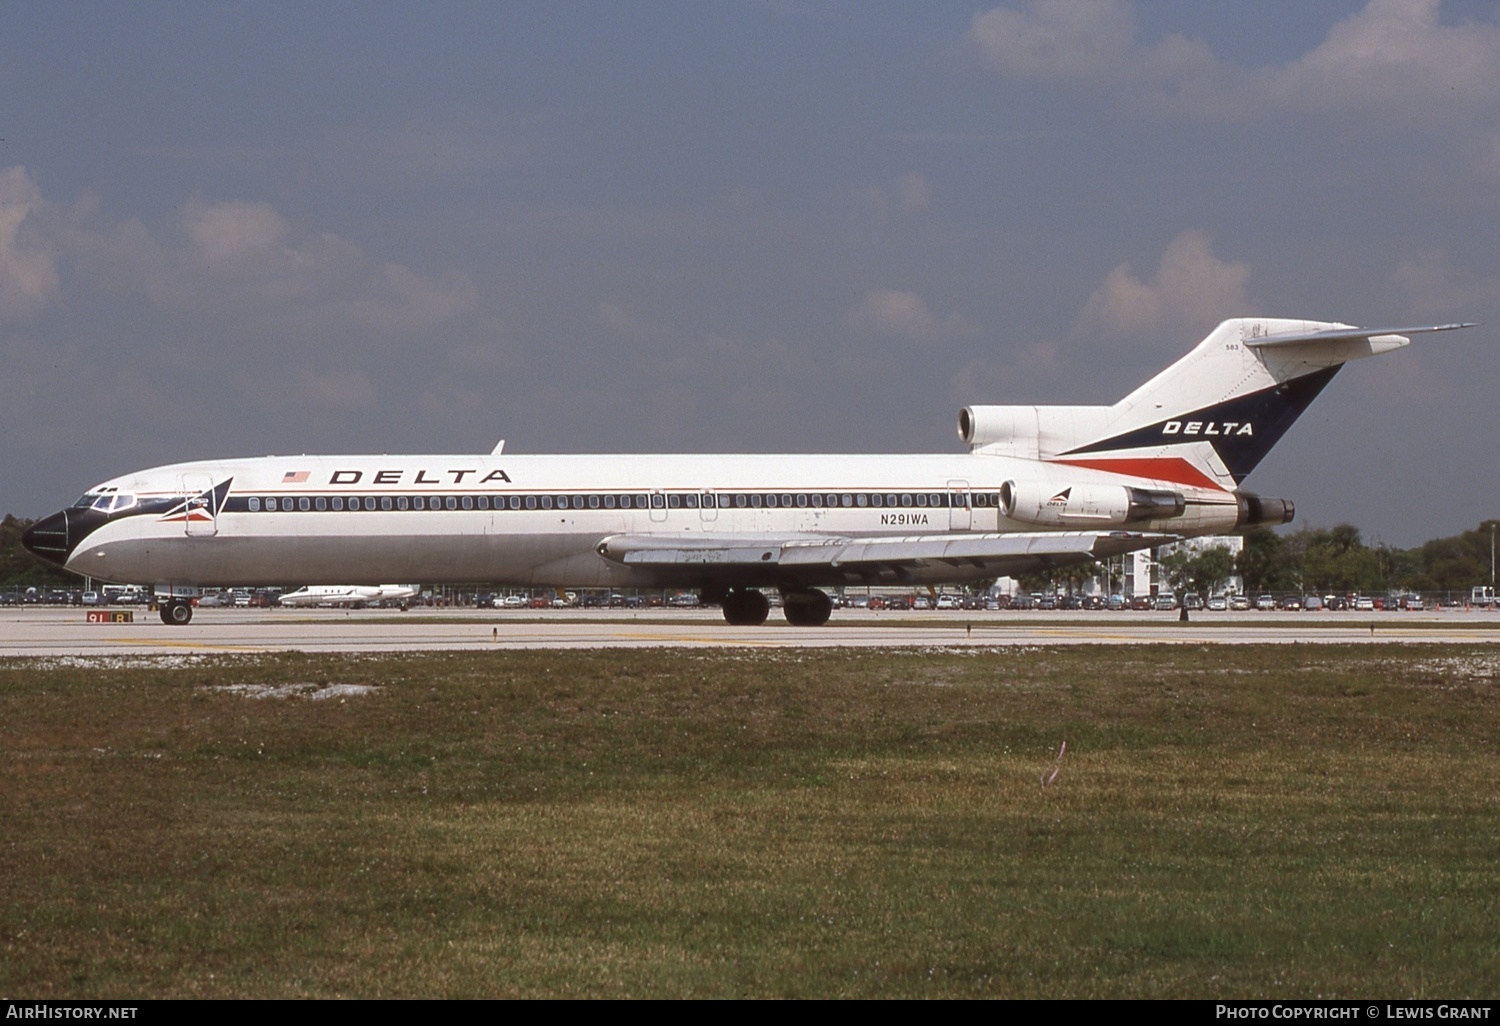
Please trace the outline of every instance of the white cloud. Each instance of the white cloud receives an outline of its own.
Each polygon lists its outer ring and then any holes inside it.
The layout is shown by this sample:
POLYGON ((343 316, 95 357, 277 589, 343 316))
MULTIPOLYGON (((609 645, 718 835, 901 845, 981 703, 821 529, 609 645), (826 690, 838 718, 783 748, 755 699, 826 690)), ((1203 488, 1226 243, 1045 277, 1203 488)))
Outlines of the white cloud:
POLYGON ((1500 97, 1500 24, 1445 25, 1439 21, 1440 0, 1372 0, 1360 11, 1333 26, 1321 44, 1286 65, 1245 68, 1215 57, 1204 42, 1172 35, 1151 46, 1136 41, 1132 7, 1123 0, 1035 0, 1020 9, 1000 8, 975 16, 967 40, 988 66, 1009 77, 1072 83, 1098 90, 1126 103, 1216 118, 1249 118, 1275 111, 1357 113, 1407 121, 1493 120, 1500 97))
POLYGON ((473 312, 478 304, 476 290, 466 275, 454 272, 434 278, 397 263, 376 261, 353 242, 330 233, 314 232, 290 222, 269 203, 232 200, 215 204, 193 197, 162 224, 153 227, 134 219, 110 225, 91 217, 73 225, 55 241, 75 256, 79 288, 101 287, 117 294, 142 296, 160 310, 179 315, 227 318, 269 325, 295 320, 326 330, 342 326, 364 330, 406 332, 439 324, 473 312))
POLYGON ((939 318, 916 292, 882 289, 867 292, 849 314, 850 323, 858 330, 925 343, 949 336, 974 334, 976 328, 968 319, 954 312, 939 318))
POLYGON ((1441 119, 1456 110, 1480 110, 1493 116, 1492 104, 1500 101, 1500 26, 1479 24, 1443 25, 1437 19, 1442 0, 1371 0, 1364 9, 1333 27, 1321 45, 1270 76, 1268 94, 1282 105, 1405 113, 1441 119))
POLYGON ((1097 333, 1137 335, 1169 329, 1206 330, 1224 319, 1250 313, 1245 287, 1250 272, 1247 264, 1220 260, 1212 253, 1208 238, 1202 231, 1188 230, 1178 235, 1166 248, 1153 278, 1147 283, 1136 276, 1128 263, 1116 266, 1088 300, 1074 330, 1079 334, 1097 333))
POLYGON ((932 191, 929 179, 917 172, 910 172, 899 177, 888 185, 870 185, 856 190, 855 197, 860 206, 882 217, 892 214, 913 215, 926 210, 932 202, 932 191))
POLYGON ((210 263, 219 264, 273 253, 289 232, 287 223, 270 204, 235 201, 212 205, 196 199, 187 203, 182 212, 183 224, 199 255, 210 263))
POLYGON ((1133 49, 1134 26, 1130 8, 1121 0, 1036 0, 1025 11, 1001 7, 974 16, 968 38, 985 61, 996 70, 1013 77, 1047 80, 1091 80, 1116 74, 1133 49))
POLYGON ((16 166, 0 171, 0 321, 25 319, 40 310, 59 293, 59 279, 52 248, 27 229, 35 226, 35 218, 48 207, 38 187, 22 167, 16 166))

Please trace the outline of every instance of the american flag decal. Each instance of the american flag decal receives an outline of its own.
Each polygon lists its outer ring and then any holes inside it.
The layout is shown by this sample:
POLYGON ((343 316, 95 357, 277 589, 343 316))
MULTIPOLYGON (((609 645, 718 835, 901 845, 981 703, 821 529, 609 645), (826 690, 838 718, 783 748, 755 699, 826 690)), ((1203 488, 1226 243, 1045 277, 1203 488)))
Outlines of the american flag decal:
POLYGON ((289 471, 284 474, 282 481, 283 484, 292 483, 305 483, 308 479, 309 475, 309 471, 289 471))

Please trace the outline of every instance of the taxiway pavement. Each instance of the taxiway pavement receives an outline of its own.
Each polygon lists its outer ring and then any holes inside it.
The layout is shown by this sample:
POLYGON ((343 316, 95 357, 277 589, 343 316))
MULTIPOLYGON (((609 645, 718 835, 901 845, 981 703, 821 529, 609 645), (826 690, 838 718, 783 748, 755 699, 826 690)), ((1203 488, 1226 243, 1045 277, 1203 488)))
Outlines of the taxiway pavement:
POLYGON ((166 626, 148 610, 136 609, 134 623, 88 623, 83 608, 23 608, 0 611, 0 657, 266 653, 280 651, 367 653, 403 651, 684 647, 779 647, 798 648, 935 647, 1108 644, 1280 644, 1475 643, 1500 644, 1500 613, 1473 611, 1311 614, 1305 613, 1195 613, 1190 624, 1178 624, 1175 613, 875 613, 841 609, 824 628, 787 627, 776 614, 764 627, 728 627, 715 610, 579 611, 414 610, 404 613, 389 611, 202 609, 186 627, 166 626))

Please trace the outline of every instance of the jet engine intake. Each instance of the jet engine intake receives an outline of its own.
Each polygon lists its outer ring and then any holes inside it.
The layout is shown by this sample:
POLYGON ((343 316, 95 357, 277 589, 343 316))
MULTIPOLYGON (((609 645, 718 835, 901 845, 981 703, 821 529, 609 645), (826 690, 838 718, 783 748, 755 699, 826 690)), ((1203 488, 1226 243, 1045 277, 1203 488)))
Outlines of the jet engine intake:
POLYGON ((1007 481, 1000 488, 1000 510, 1007 519, 1040 526, 1070 526, 1077 527, 1122 526, 1143 521, 1169 519, 1182 515, 1186 507, 1184 496, 1174 491, 1123 486, 1089 484, 1059 487, 1044 483, 1007 481))

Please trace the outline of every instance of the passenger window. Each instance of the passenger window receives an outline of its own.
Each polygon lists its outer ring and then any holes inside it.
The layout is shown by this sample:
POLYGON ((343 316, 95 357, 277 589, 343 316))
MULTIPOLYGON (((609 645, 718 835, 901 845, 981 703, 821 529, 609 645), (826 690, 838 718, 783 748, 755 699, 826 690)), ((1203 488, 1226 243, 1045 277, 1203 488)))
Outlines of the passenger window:
POLYGON ((318 511, 327 511, 327 498, 320 496, 315 498, 314 503, 315 509, 318 511))
POLYGON ((250 497, 247 502, 248 511, 257 512, 261 510, 261 500, 257 497, 250 497))
POLYGON ((306 497, 301 497, 298 501, 298 507, 300 511, 309 511, 311 507, 310 500, 306 497))

